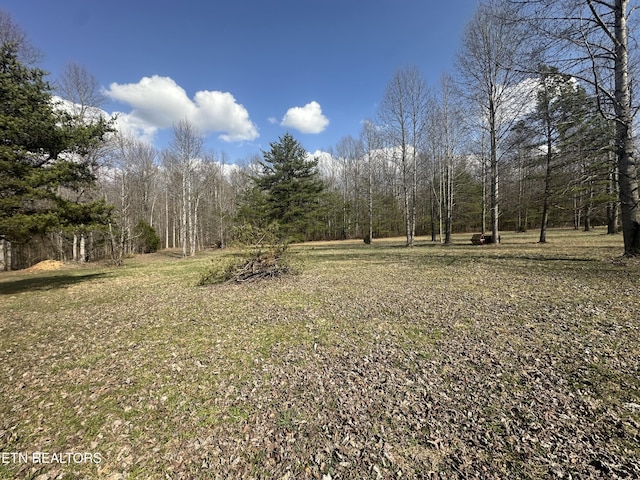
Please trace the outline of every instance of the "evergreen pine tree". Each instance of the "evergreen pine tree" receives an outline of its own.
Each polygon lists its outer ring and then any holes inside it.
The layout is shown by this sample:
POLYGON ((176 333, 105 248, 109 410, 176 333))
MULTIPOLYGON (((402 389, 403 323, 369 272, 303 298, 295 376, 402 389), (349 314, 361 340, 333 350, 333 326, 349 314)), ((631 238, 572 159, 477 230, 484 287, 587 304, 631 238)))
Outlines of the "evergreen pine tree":
POLYGON ((255 186, 264 193, 263 203, 260 207, 269 223, 279 223, 282 234, 292 240, 301 240, 313 238, 314 234, 318 231, 322 196, 326 187, 320 178, 317 168, 318 158, 309 159, 306 151, 288 132, 276 142, 270 143, 271 149, 263 152, 263 159, 260 163, 262 170, 262 174, 254 178, 255 186))
POLYGON ((45 71, 25 66, 17 58, 15 45, 4 43, 0 48, 0 239, 23 244, 35 236, 53 228, 60 229, 73 225, 86 225, 104 220, 108 210, 104 202, 79 203, 80 192, 94 185, 96 180, 89 165, 78 160, 110 130, 109 123, 104 120, 81 126, 75 125, 71 115, 55 107, 52 101, 51 88, 44 79, 45 71))

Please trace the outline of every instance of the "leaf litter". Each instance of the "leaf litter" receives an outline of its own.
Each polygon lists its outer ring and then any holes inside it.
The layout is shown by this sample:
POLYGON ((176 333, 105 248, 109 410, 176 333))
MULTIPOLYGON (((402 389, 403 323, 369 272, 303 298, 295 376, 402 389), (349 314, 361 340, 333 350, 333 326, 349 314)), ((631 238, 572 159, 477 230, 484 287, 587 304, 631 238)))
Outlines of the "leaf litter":
POLYGON ((296 277, 247 284, 206 287, 176 280, 190 274, 180 263, 164 277, 153 273, 153 262, 142 269, 149 288, 135 274, 117 276, 117 280, 74 285, 74 295, 84 294, 88 301, 80 308, 66 305, 64 290, 46 291, 46 297, 14 298, 2 306, 0 353, 0 451, 99 451, 103 461, 97 465, 0 465, 0 476, 20 478, 199 478, 374 478, 640 478, 640 407, 638 266, 594 259, 589 269, 570 259, 553 263, 537 252, 535 260, 522 255, 497 263, 491 258, 456 256, 444 258, 419 249, 379 248, 377 257, 368 250, 329 246, 321 252, 307 251, 306 270, 296 277))

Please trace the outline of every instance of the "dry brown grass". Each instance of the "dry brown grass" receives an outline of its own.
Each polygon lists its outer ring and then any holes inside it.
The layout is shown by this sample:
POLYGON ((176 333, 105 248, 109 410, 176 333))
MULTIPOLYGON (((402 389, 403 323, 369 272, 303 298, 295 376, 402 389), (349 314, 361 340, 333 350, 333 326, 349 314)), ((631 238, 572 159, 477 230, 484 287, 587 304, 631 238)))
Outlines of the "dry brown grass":
POLYGON ((179 260, 162 254, 131 260, 122 268, 71 269, 60 272, 0 275, 0 452, 98 452, 101 464, 0 464, 1 478, 315 478, 628 478, 640 477, 640 296, 640 264, 621 259, 621 238, 554 230, 547 245, 535 244, 535 235, 503 235, 502 246, 470 246, 470 235, 456 237, 454 246, 434 245, 421 238, 414 249, 404 249, 402 239, 379 241, 370 247, 358 242, 313 243, 291 247, 303 269, 301 275, 253 284, 196 287, 197 280, 212 259, 227 253, 214 251, 194 259, 179 260))

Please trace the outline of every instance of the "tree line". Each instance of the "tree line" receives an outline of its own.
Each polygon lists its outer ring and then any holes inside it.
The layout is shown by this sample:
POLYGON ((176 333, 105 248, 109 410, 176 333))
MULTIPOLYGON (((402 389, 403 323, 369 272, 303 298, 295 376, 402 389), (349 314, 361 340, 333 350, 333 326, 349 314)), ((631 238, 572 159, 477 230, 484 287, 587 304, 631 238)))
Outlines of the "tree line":
POLYGON ((204 136, 185 119, 175 122, 169 146, 162 150, 113 129, 113 120, 101 116, 99 87, 92 75, 79 65, 70 65, 54 86, 36 66, 37 54, 5 13, 1 22, 0 95, 3 99, 0 115, 4 143, 0 146, 0 259, 5 269, 24 267, 46 257, 83 262, 106 257, 117 264, 130 254, 166 248, 188 257, 205 248, 225 248, 247 224, 263 230, 275 227, 290 241, 359 238, 369 243, 386 236, 404 236, 409 247, 418 235, 449 244, 453 232, 483 232, 495 243, 503 230, 540 229, 539 242, 546 242, 548 226, 571 226, 587 230, 602 224, 612 234, 622 231, 626 255, 640 254, 640 219, 633 125, 634 104, 630 88, 637 69, 627 27, 633 10, 627 0, 596 1, 494 0, 481 3, 463 33, 455 72, 443 75, 439 85, 427 85, 417 67, 399 68, 388 82, 375 117, 364 121, 358 137, 346 136, 316 159, 289 133, 270 144, 271 148, 239 165, 222 153, 204 151, 204 136))

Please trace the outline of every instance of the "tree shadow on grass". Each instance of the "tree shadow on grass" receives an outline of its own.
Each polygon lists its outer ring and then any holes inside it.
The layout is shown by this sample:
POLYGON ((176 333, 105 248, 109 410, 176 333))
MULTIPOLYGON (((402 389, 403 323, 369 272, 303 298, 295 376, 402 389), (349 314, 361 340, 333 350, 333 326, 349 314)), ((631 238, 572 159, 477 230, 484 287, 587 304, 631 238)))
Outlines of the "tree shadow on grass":
POLYGON ((45 291, 49 290, 69 287, 76 284, 105 277, 106 273, 93 273, 84 275, 58 274, 28 278, 22 278, 17 280, 0 282, 0 295, 9 295, 30 291, 45 291))

